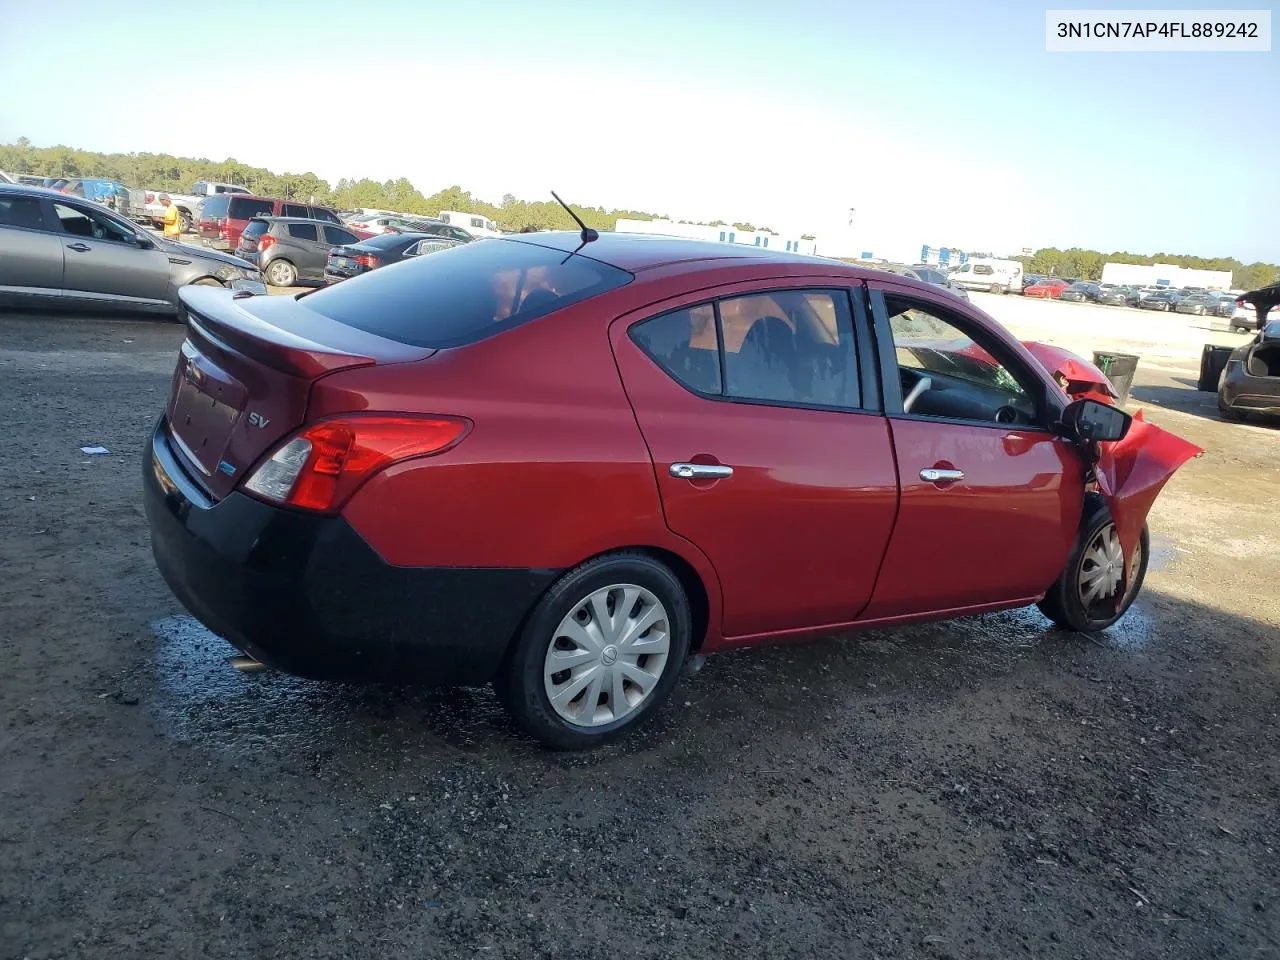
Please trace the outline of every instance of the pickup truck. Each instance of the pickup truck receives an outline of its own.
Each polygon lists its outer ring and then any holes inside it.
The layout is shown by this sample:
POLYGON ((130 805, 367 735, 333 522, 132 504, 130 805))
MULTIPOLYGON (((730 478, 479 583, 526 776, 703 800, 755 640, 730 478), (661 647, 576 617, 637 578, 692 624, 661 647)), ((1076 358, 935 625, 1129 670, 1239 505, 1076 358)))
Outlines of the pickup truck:
POLYGON ((191 194, 183 194, 162 190, 130 190, 130 209, 134 220, 158 227, 163 223, 164 211, 161 197, 166 194, 178 209, 182 233, 191 232, 200 218, 202 206, 206 197, 237 193, 248 193, 247 188, 235 185, 201 180, 194 183, 191 194))

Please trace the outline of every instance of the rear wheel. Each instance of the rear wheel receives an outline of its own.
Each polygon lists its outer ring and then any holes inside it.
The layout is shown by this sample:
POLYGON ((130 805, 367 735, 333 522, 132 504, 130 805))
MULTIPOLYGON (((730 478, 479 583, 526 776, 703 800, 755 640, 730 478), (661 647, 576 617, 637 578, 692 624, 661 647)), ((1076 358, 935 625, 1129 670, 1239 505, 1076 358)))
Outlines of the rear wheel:
POLYGON ((186 233, 191 232, 193 225, 193 220, 192 216, 188 211, 180 210, 179 213, 180 228, 182 233, 186 233))
POLYGON ((1043 614, 1063 629, 1081 632, 1098 631, 1111 626, 1125 614, 1142 587, 1148 563, 1149 533, 1144 525, 1139 542, 1130 559, 1125 592, 1117 607, 1117 592, 1120 588, 1124 561, 1116 528, 1105 503, 1100 497, 1091 496, 1087 500, 1078 538, 1063 572, 1038 605, 1043 614))
POLYGON ((672 571, 644 553, 617 553, 595 559, 565 574, 547 593, 529 617, 494 685, 510 716, 521 729, 554 749, 569 750, 593 747, 641 724, 673 690, 690 647, 691 615, 685 591, 672 571))
POLYGON ((289 261, 281 259, 276 259, 268 267, 266 273, 267 280, 271 285, 279 287, 292 287, 297 280, 298 276, 296 267, 289 261))

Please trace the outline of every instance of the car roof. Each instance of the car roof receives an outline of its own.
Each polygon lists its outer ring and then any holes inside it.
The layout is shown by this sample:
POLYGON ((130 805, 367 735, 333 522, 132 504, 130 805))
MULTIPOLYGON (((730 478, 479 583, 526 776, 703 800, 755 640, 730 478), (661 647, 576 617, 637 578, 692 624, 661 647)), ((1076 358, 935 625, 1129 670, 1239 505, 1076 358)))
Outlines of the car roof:
POLYGON ((0 183, 0 191, 25 193, 34 196, 41 196, 50 198, 77 200, 81 198, 71 197, 57 190, 20 183, 12 184, 0 183))
MULTIPOLYGON (((633 273, 674 263, 702 261, 744 261, 813 266, 815 273, 835 271, 861 277, 872 277, 883 273, 853 266, 836 260, 787 253, 770 248, 643 234, 601 232, 598 238, 578 251, 584 256, 633 273)), ((495 238, 500 242, 526 243, 563 251, 567 253, 577 250, 582 243, 580 234, 572 231, 551 231, 534 234, 516 234, 495 238)))
POLYGON ((291 217, 266 215, 256 215, 248 219, 257 220, 273 223, 314 223, 324 224, 330 226, 342 227, 345 225, 340 224, 336 224, 329 220, 322 220, 314 218, 291 217))

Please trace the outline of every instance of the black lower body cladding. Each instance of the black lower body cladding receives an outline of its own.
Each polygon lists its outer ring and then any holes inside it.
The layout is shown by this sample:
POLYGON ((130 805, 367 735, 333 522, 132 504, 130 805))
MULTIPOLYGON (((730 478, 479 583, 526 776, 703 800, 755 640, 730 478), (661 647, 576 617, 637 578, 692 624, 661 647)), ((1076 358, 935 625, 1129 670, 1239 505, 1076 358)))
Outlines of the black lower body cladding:
POLYGON ((278 508, 237 492, 213 503, 197 488, 175 456, 161 422, 149 442, 143 464, 144 501, 155 559, 164 579, 182 604, 204 625, 258 660, 289 673, 314 679, 468 685, 485 683, 495 675, 523 618, 561 571, 553 570, 401 567, 388 564, 342 517, 320 517, 278 508))

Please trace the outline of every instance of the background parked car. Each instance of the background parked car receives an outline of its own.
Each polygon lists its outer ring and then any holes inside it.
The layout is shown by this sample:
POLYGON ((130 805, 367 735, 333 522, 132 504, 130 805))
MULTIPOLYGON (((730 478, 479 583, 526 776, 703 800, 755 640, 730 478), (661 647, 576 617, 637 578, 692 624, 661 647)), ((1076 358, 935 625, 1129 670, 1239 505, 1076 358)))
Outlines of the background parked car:
POLYGON ((1182 299, 1182 295, 1178 291, 1165 289, 1154 292, 1141 300, 1138 306, 1144 309, 1168 311, 1174 311, 1182 299))
POLYGON ((1025 288, 1023 292, 1025 296, 1038 297, 1048 299, 1057 299, 1069 285, 1067 281, 1060 279, 1046 278, 1025 288))
POLYGON ((199 222, 199 233, 206 245, 223 250, 232 250, 238 247, 242 231, 253 217, 287 217, 327 222, 346 229, 334 210, 327 207, 247 194, 224 194, 209 197, 204 201, 199 222))
POLYGON ((0 185, 0 301, 21 307, 33 305, 177 314, 179 310, 178 289, 189 284, 233 287, 265 294, 258 271, 250 264, 230 256, 153 237, 102 206, 84 198, 26 186, 0 185))
POLYGON ((888 272, 912 278, 931 285, 941 287, 958 297, 966 301, 970 299, 967 292, 964 288, 954 285, 949 275, 937 267, 929 264, 902 265, 896 264, 889 264, 881 268, 888 272))
POLYGON ((1049 278, 1043 275, 1037 274, 1030 274, 1024 273, 1019 292, 1025 292, 1026 288, 1041 282, 1049 278))
POLYGON ((1099 304, 1108 305, 1124 306, 1128 304, 1131 293, 1131 288, 1123 286, 1106 284, 1100 286, 1093 299, 1099 304))
POLYGON ((1099 289, 1096 283, 1086 281, 1074 283, 1065 288, 1059 293, 1058 298, 1065 301, 1080 302, 1088 302, 1094 299, 1099 289))
POLYGON ((236 253, 238 257, 258 267, 271 285, 281 287, 293 286, 298 280, 324 280, 329 251, 334 247, 355 244, 360 240, 354 233, 344 226, 321 220, 277 217, 256 217, 248 222, 241 234, 236 253))
POLYGON ((420 233, 389 233, 372 237, 346 246, 336 247, 330 251, 324 271, 324 278, 328 283, 338 282, 401 261, 458 246, 460 241, 432 234, 420 233))
POLYGON ((986 291, 995 294, 1004 294, 1012 290, 1023 291, 1023 267, 1020 261, 990 258, 972 258, 949 273, 952 289, 973 289, 986 291))
POLYGON ((1203 316, 1213 316, 1217 310, 1218 304, 1217 298, 1207 293, 1195 293, 1180 299, 1175 307, 1176 313, 1203 316))

